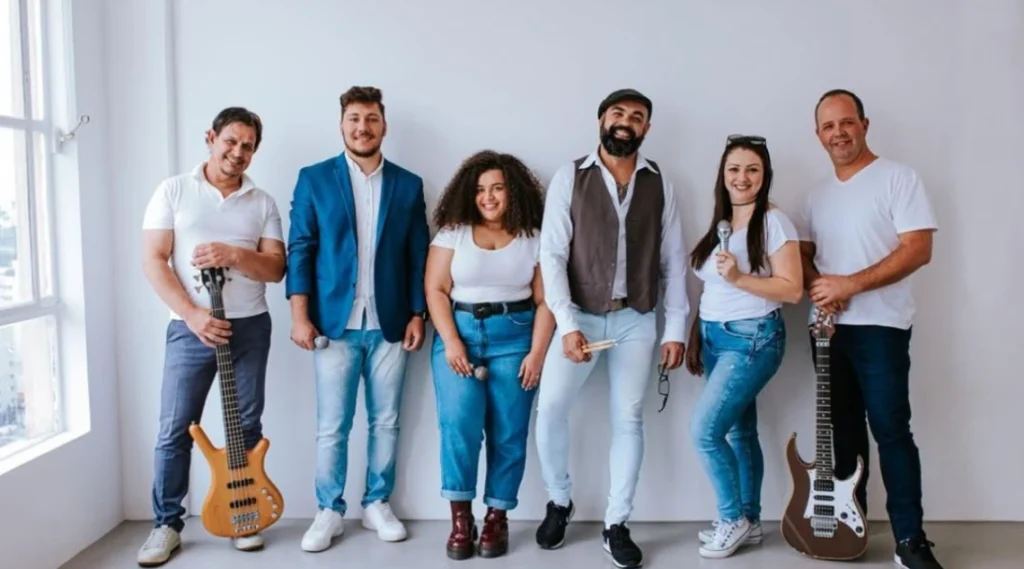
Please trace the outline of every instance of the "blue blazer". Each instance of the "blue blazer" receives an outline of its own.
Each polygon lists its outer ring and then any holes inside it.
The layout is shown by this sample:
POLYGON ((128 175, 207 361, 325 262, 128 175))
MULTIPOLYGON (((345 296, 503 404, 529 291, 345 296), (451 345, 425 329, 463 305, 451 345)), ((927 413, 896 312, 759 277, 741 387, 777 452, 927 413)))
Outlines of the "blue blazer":
MULTIPOLYGON (((287 259, 286 296, 307 295, 310 320, 320 333, 332 339, 338 339, 346 328, 354 300, 358 275, 357 240, 353 195, 347 161, 342 155, 300 169, 291 204, 287 259)), ((427 311, 423 283, 429 236, 422 178, 385 159, 375 247, 375 303, 384 339, 389 342, 401 341, 411 317, 427 311)))

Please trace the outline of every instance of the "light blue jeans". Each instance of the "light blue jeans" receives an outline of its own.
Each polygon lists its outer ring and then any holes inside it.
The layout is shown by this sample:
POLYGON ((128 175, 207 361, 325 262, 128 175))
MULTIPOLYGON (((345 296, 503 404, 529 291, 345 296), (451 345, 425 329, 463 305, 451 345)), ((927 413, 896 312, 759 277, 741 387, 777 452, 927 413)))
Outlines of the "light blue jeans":
POLYGON ((365 377, 364 395, 368 424, 366 487, 361 503, 363 507, 379 500, 388 501, 394 487, 399 426, 399 414, 408 354, 399 343, 384 342, 381 330, 346 330, 340 339, 333 339, 326 348, 314 351, 317 404, 317 451, 315 484, 318 507, 345 514, 346 503, 343 497, 347 475, 349 436, 353 422, 360 378, 365 377))
POLYGON ((607 358, 610 395, 609 401, 612 432, 609 456, 610 466, 610 484, 605 520, 606 527, 627 521, 631 513, 644 452, 643 409, 648 389, 655 374, 653 369, 654 349, 657 342, 656 315, 653 311, 644 315, 628 308, 603 315, 597 315, 580 312, 577 317, 580 329, 589 342, 610 339, 617 339, 617 344, 609 349, 593 353, 591 361, 577 364, 563 356, 559 332, 555 337, 546 357, 539 386, 536 440, 542 474, 549 499, 562 506, 568 506, 571 495, 571 481, 569 471, 570 443, 569 422, 570 411, 581 389, 600 360, 607 358))
POLYGON ((486 443, 486 471, 484 489, 484 505, 510 511, 518 506, 518 494, 525 470, 529 427, 535 391, 523 389, 519 375, 521 363, 531 348, 534 317, 534 310, 477 318, 468 312, 459 310, 453 313, 457 329, 472 364, 486 366, 489 375, 486 380, 460 376, 451 369, 445 357, 445 344, 435 330, 431 359, 440 434, 442 497, 454 501, 472 501, 476 495, 481 446, 486 443))
POLYGON ((692 439, 704 468, 715 490, 720 521, 736 521, 742 516, 753 522, 759 521, 761 512, 760 496, 764 471, 763 458, 757 431, 756 397, 780 367, 785 352, 786 330, 781 313, 777 310, 764 317, 725 322, 700 321, 702 341, 702 359, 707 384, 696 403, 690 428, 692 439))

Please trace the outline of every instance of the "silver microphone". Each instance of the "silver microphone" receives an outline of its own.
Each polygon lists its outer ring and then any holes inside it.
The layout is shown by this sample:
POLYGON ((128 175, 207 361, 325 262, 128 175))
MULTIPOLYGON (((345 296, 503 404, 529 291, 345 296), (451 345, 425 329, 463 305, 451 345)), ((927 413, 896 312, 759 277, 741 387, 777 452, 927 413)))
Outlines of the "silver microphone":
POLYGON ((721 251, 728 251, 728 242, 732 231, 731 224, 728 220, 723 219, 718 222, 717 227, 717 232, 721 245, 721 251))

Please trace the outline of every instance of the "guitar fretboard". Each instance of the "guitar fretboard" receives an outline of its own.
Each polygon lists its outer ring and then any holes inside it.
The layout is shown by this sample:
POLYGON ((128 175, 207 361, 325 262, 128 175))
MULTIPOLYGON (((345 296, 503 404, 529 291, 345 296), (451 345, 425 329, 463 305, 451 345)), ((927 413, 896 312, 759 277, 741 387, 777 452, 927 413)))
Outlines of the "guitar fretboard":
POLYGON ((832 438, 830 384, 830 340, 826 338, 816 338, 814 348, 815 352, 816 384, 816 469, 819 476, 831 478, 833 474, 833 461, 832 438))
MULTIPOLYGON (((219 376, 219 380, 229 469, 237 469, 247 466, 247 460, 238 404, 237 387, 230 348, 228 344, 218 344, 216 348, 216 359, 219 376)), ((215 318, 224 319, 225 315, 219 283, 211 288, 211 295, 212 313, 215 318)))

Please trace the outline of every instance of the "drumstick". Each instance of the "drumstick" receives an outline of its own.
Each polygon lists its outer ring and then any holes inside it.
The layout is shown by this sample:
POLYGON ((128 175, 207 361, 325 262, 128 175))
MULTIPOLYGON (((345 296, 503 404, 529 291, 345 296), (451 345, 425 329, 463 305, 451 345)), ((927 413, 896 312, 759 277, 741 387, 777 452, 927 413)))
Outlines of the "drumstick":
POLYGON ((616 340, 612 339, 595 342, 589 343, 583 346, 582 350, 584 353, 588 353, 608 349, 616 345, 616 340))

